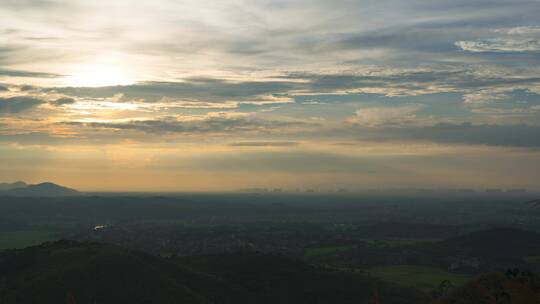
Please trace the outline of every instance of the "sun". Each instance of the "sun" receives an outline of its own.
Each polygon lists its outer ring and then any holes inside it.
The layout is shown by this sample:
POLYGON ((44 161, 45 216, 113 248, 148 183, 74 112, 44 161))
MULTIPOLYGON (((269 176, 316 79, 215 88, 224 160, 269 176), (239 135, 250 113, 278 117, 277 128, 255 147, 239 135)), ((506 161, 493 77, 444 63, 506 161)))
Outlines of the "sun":
POLYGON ((133 79, 126 70, 112 65, 96 64, 91 64, 87 65, 81 66, 74 71, 72 75, 66 77, 64 81, 66 85, 77 87, 100 87, 104 86, 127 85, 133 83, 133 79))

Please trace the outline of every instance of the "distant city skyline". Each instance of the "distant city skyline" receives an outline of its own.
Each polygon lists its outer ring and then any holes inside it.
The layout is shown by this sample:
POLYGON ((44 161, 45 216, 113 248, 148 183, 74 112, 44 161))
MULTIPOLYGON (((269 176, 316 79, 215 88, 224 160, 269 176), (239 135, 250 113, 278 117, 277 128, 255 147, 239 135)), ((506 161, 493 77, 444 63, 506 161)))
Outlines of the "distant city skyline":
POLYGON ((322 1, 318 0, 151 1, 9 0, 0 2, 0 167, 0 182, 25 181, 31 183, 50 181, 84 191, 232 191, 248 188, 319 189, 424 188, 523 189, 540 192, 540 7, 534 0, 381 1, 357 0, 322 1))

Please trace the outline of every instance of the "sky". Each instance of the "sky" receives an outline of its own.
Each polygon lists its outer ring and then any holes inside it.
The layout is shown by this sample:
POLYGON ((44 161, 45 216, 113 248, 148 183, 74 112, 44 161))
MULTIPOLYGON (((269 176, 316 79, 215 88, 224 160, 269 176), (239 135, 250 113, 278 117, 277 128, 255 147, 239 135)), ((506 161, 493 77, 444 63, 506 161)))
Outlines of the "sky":
POLYGON ((524 0, 378 0, 229 0, 80 1, 76 0, 2 0, 0 8, 0 181, 54 182, 86 191, 226 191, 244 188, 327 189, 418 188, 519 188, 540 191, 540 2, 524 0))

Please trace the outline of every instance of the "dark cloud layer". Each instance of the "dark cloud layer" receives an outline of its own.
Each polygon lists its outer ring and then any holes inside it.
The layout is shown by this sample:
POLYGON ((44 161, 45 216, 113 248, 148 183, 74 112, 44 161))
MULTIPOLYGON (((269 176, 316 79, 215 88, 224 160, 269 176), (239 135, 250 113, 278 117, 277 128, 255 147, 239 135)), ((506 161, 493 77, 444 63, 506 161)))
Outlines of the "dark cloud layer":
POLYGON ((456 124, 441 123, 433 126, 406 128, 390 128, 374 130, 370 130, 362 129, 362 138, 371 140, 398 141, 422 141, 453 144, 462 144, 523 147, 532 147, 536 148, 540 147, 540 126, 524 125, 475 125, 468 123, 456 124))
POLYGON ((55 78, 63 76, 61 75, 52 73, 48 73, 31 71, 16 70, 0 69, 0 76, 14 77, 18 77, 39 78, 55 78))
POLYGON ((289 141, 285 142, 269 141, 256 141, 254 142, 239 142, 231 143, 230 146, 239 147, 290 147, 299 145, 299 143, 297 142, 293 142, 289 141))
POLYGON ((50 102, 52 104, 58 106, 67 105, 75 103, 76 101, 75 99, 66 97, 63 97, 50 102))
POLYGON ((221 133, 248 132, 269 132, 275 129, 279 128, 299 126, 304 126, 307 124, 299 122, 277 121, 248 118, 237 118, 212 117, 201 120, 193 120, 181 121, 172 119, 132 121, 123 123, 98 123, 94 122, 90 123, 82 122, 66 122, 61 124, 96 129, 104 129, 131 130, 157 134, 178 133, 191 133, 195 134, 208 133, 221 133))
POLYGON ((31 97, 19 96, 21 97, 0 98, 0 115, 11 114, 15 114, 20 113, 38 106, 45 102, 42 100, 31 97))
POLYGON ((121 94, 124 101, 137 100, 143 100, 147 102, 155 102, 166 98, 174 100, 183 100, 195 102, 218 103, 227 101, 248 102, 256 103, 261 102, 279 103, 279 98, 305 94, 329 94, 336 93, 345 94, 356 91, 377 92, 382 95, 418 95, 449 92, 467 93, 487 89, 495 90, 499 88, 526 88, 540 86, 540 77, 533 74, 513 77, 506 74, 489 70, 474 70, 464 67, 447 67, 437 69, 411 70, 394 70, 390 71, 378 70, 364 74, 352 73, 342 73, 322 74, 300 72, 281 75, 279 81, 270 79, 266 81, 240 81, 232 82, 225 79, 207 78, 194 78, 179 82, 147 82, 124 86, 94 87, 69 87, 47 88, 41 90, 46 93, 59 93, 78 98, 106 98, 121 94))

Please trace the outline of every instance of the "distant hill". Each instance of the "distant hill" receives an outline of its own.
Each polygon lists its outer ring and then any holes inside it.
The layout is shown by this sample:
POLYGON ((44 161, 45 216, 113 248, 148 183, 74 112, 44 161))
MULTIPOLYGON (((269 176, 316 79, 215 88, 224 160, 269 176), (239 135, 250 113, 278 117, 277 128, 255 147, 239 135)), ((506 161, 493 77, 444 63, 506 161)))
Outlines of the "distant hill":
POLYGON ((256 303, 368 303, 375 297, 388 304, 420 304, 429 302, 427 297, 414 291, 383 283, 359 274, 345 273, 322 269, 280 256, 255 253, 244 253, 186 258, 160 258, 110 245, 64 241, 0 253, 0 304, 52 303, 76 303, 80 304, 103 303, 164 303, 225 303, 229 304, 256 303))
POLYGON ((184 277, 184 271, 147 255, 136 253, 114 246, 104 246, 96 244, 84 244, 67 241, 60 242, 14 251, 8 251, 0 256, 0 303, 40 303, 44 304, 61 303, 165 303, 190 303, 211 303, 179 282, 175 277, 184 277))
POLYGON ((77 195, 80 193, 75 190, 52 183, 48 182, 34 185, 28 185, 23 182, 19 182, 9 185, 13 185, 17 184, 17 187, 0 191, 0 195, 17 196, 40 197, 70 196, 77 195))
POLYGON ((20 181, 12 183, 0 183, 0 191, 12 190, 13 189, 24 188, 28 186, 29 185, 24 182, 20 181))

